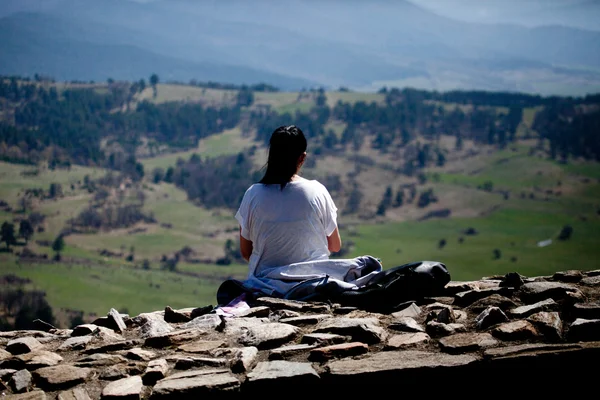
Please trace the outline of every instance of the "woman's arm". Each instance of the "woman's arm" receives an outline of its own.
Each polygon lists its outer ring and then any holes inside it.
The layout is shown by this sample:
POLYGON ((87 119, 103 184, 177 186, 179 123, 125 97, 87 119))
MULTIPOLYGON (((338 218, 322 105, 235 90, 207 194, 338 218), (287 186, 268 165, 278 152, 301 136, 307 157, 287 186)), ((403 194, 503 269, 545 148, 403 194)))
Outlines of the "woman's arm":
POLYGON ((330 252, 338 252, 341 248, 342 242, 341 244, 341 239, 339 231, 337 227, 336 227, 334 231, 331 235, 327 237, 328 248, 330 252))
POLYGON ((242 255, 243 258, 247 261, 249 261, 249 259, 252 253, 253 249, 253 243, 250 241, 244 238, 241 234, 241 226, 240 228, 240 251, 242 255))

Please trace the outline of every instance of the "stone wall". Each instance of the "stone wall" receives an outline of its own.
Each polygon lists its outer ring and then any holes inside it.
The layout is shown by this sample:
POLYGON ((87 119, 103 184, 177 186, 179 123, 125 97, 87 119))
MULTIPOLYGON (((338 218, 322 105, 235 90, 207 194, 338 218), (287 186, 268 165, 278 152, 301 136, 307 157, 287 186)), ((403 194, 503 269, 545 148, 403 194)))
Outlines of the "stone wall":
POLYGON ((0 332, 0 390, 5 399, 110 399, 215 398, 324 396, 368 396, 376 393, 395 397, 445 395, 466 397, 528 395, 571 395, 594 390, 600 352, 600 271, 560 271, 552 276, 527 278, 515 273, 468 282, 451 281, 440 296, 401 304, 393 314, 378 314, 334 304, 296 302, 263 297, 229 315, 218 312, 210 306, 177 310, 171 308, 130 317, 111 309, 105 318, 70 329, 57 329, 38 320, 39 330, 0 332))

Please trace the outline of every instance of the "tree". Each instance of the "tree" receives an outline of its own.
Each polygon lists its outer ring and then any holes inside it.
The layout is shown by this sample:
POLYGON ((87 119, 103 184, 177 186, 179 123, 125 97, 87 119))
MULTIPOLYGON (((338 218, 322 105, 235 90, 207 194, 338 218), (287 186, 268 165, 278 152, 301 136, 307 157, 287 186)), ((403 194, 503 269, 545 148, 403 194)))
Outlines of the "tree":
POLYGON ((21 220, 19 227, 19 236, 25 239, 27 245, 29 239, 30 239, 34 232, 34 229, 32 225, 29 220, 21 220))
POLYGON ((64 249, 65 245, 65 241, 64 240, 63 235, 58 235, 60 236, 57 236, 52 245, 52 250, 56 252, 55 260, 60 260, 61 257, 60 254, 64 249))
POLYGON ((16 244, 16 241, 14 229, 14 224, 6 222, 4 222, 1 227, 0 230, 0 243, 5 241, 7 249, 10 249, 10 245, 12 245, 16 244))
POLYGON ((153 97, 156 98, 157 94, 157 85, 159 82, 159 78, 157 74, 152 74, 150 77, 150 85, 152 86, 153 90, 153 97))
POLYGON ((385 215, 387 208, 391 206, 392 202, 393 195, 391 186, 388 186, 378 206, 376 214, 379 215, 385 215))

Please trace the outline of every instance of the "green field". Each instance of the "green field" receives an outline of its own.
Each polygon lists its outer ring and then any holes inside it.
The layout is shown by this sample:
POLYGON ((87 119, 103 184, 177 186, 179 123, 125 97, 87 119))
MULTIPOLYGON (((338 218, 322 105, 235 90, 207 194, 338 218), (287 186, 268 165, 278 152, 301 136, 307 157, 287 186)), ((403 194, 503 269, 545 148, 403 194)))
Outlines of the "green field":
MULTIPOLYGON (((454 280, 468 280, 515 271, 526 276, 548 275, 566 269, 598 270, 600 219, 600 163, 571 160, 565 164, 550 160, 533 149, 535 140, 520 142, 502 150, 480 149, 476 154, 450 158, 444 167, 433 167, 425 170, 427 179, 418 189, 432 188, 439 201, 421 210, 412 203, 389 211, 384 218, 363 219, 340 212, 339 219, 343 243, 352 249, 347 258, 368 254, 382 259, 385 268, 420 260, 436 260, 446 264, 454 280), (445 208, 452 210, 449 218, 418 220, 426 212, 445 208), (556 240, 559 233, 566 224, 573 228, 572 238, 564 241, 556 240), (552 238, 550 246, 540 247, 538 242, 552 238), (477 235, 465 235, 466 228, 475 228, 477 235)), ((233 209, 204 209, 189 201, 184 191, 168 183, 152 184, 152 168, 174 166, 179 158, 186 160, 195 153, 205 157, 234 154, 257 144, 236 128, 201 140, 195 149, 143 159, 146 176, 143 183, 145 198, 143 210, 159 222, 92 234, 74 234, 67 236, 62 262, 19 263, 14 255, 0 252, 0 275, 14 274, 32 279, 32 286, 45 292, 53 309, 81 309, 87 314, 104 315, 110 308, 125 309, 132 314, 162 309, 168 305, 177 308, 214 304, 217 287, 227 277, 244 278, 247 268, 244 264, 223 266, 201 260, 215 260, 223 255, 225 242, 237 239, 238 232, 233 209), (180 261, 175 272, 161 270, 161 257, 171 257, 185 247, 193 249, 196 261, 180 261), (99 253, 106 250, 123 255, 110 257, 99 253), (126 261, 125 256, 134 251, 134 261, 126 261), (149 264, 149 271, 141 268, 145 259, 149 264)), ((65 195, 57 200, 36 199, 30 207, 46 216, 44 232, 36 232, 27 246, 34 252, 52 257, 53 252, 48 245, 74 217, 87 207, 94 195, 81 185, 86 175, 95 180, 107 172, 99 168, 73 167, 69 170, 18 165, 0 162, 0 199, 8 203, 12 211, 0 209, 0 222, 16 222, 27 214, 19 213, 19 200, 26 189, 48 189, 51 183, 61 183, 65 195)), ((391 155, 378 155, 368 150, 364 153, 378 161, 356 177, 363 183, 367 204, 376 204, 388 184, 396 189, 407 177, 393 174, 383 166, 395 162, 391 155)), ((227 95, 226 91, 159 84, 158 102, 176 100, 183 96, 198 100, 227 95)), ((280 112, 313 106, 309 98, 298 99, 298 93, 256 93, 256 103, 270 105, 280 112)), ((352 168, 352 154, 320 158, 315 169, 306 173, 321 176, 329 171, 343 172, 352 168)), ((384 95, 347 92, 327 93, 328 101, 381 101, 384 95)), ((531 125, 536 109, 524 111, 522 130, 531 125)), ((345 127, 344 123, 332 122, 325 126, 340 136, 345 127)), ((257 152, 256 163, 264 161, 264 155, 257 152)))

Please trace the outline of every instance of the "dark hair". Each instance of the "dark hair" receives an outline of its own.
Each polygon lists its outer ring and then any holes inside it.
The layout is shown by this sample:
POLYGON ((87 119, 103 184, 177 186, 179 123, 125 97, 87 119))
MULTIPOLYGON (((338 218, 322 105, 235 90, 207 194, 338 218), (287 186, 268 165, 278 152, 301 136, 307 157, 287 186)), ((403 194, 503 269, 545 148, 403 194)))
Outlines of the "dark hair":
POLYGON ((307 141, 301 129, 293 125, 288 126, 279 126, 272 134, 269 143, 268 159, 266 165, 266 171, 264 177, 258 182, 265 184, 279 184, 282 190, 297 171, 298 159, 307 149, 307 141))

